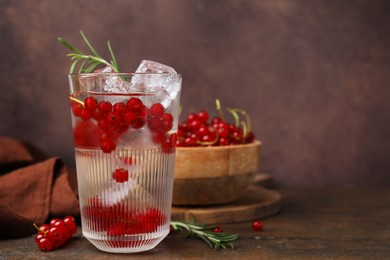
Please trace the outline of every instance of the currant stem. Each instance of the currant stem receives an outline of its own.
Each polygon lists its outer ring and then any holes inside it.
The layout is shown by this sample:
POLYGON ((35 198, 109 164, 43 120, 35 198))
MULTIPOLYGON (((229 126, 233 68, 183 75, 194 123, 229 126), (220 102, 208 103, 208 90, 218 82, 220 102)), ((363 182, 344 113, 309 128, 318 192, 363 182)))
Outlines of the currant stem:
POLYGON ((221 120, 225 122, 225 117, 224 119, 223 113, 221 107, 220 100, 218 99, 216 99, 216 108, 220 115, 220 118, 223 119, 221 120))
POLYGON ((43 233, 44 235, 45 237, 48 232, 49 231, 42 231, 34 222, 33 225, 38 231, 39 232, 43 233))
POLYGON ((251 119, 249 115, 245 110, 237 108, 232 109, 235 110, 235 111, 240 113, 245 116, 246 120, 247 135, 244 134, 244 137, 245 139, 250 132, 251 130, 251 119))
POLYGON ((69 97, 70 99, 71 100, 84 106, 84 102, 82 102, 82 101, 78 99, 73 97, 69 97))
POLYGON ((214 140, 212 141, 207 141, 209 142, 205 141, 201 141, 197 140, 197 143, 203 146, 207 146, 215 144, 218 140, 219 139, 219 135, 218 132, 216 132, 216 136, 214 140))
POLYGON ((229 108, 226 109, 231 113, 235 120, 235 126, 238 127, 240 126, 240 122, 239 117, 235 109, 229 108))

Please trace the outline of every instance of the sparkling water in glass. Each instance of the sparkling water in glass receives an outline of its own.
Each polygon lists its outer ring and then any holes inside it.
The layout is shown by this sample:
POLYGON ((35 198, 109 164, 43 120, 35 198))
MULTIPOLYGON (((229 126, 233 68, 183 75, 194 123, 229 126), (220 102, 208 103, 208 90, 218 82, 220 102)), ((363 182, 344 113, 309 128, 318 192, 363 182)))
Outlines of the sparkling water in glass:
POLYGON ((169 233, 173 182, 173 176, 178 119, 181 78, 180 74, 126 73, 100 73, 69 75, 71 110, 78 184, 83 235, 101 251, 124 253, 139 252, 152 249, 169 233), (122 91, 131 89, 135 78, 138 85, 144 81, 146 85, 132 92, 122 91), (147 84, 150 78, 157 79, 161 85, 149 88, 147 84), (168 95, 173 83, 176 92, 174 96, 168 95), (122 88, 109 88, 106 84, 114 84, 122 88))

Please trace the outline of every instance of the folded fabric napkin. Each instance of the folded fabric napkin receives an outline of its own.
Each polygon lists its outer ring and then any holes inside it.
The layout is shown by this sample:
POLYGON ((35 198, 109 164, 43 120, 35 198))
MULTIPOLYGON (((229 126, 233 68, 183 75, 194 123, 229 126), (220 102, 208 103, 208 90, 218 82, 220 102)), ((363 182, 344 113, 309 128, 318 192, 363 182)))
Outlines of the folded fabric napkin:
POLYGON ((50 157, 46 155, 31 143, 22 141, 7 137, 0 137, 0 238, 16 238, 31 235, 37 232, 32 223, 39 225, 46 222, 49 217, 63 217, 67 215, 79 216, 79 204, 77 190, 76 173, 67 168, 60 158, 56 157, 50 157))

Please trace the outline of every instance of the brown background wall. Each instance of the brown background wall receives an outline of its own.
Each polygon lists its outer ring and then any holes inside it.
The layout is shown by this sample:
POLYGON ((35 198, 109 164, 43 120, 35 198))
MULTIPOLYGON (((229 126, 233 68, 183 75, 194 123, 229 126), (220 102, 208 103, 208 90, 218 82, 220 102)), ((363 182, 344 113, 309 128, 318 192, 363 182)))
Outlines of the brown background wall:
POLYGON ((123 70, 132 71, 143 58, 159 61, 172 66, 184 76, 182 99, 185 112, 203 109, 214 110, 214 98, 219 97, 225 106, 244 108, 253 116, 253 131, 263 143, 262 171, 271 173, 280 185, 302 186, 317 185, 361 186, 390 184, 390 104, 390 1, 343 0, 337 1, 288 0, 250 1, 222 0, 161 0, 127 1, 25 0, 13 1, 1 0, 0 5, 0 87, 0 134, 30 140, 52 155, 59 155, 69 164, 74 164, 66 76, 71 62, 64 56, 67 52, 56 40, 57 36, 62 36, 77 46, 84 46, 78 31, 82 28, 96 48, 106 55, 106 41, 110 39, 123 70))

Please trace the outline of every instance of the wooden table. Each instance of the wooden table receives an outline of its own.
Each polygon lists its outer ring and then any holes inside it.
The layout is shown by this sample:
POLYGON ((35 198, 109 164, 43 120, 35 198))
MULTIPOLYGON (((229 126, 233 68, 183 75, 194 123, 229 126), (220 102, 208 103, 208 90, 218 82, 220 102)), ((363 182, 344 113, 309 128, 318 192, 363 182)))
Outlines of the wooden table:
POLYGON ((238 233, 240 237, 233 250, 213 250, 200 240, 185 238, 181 235, 168 237, 152 251, 138 254, 126 255, 105 253, 97 250, 85 239, 78 235, 70 242, 60 249, 45 253, 38 250, 32 237, 13 240, 6 240, 0 241, 0 259, 36 259, 40 258, 73 259, 114 259, 118 258, 145 259, 390 259, 390 189, 381 188, 361 189, 303 189, 296 188, 279 190, 283 197, 283 208, 281 212, 274 216, 264 219, 264 229, 260 232, 252 232, 250 222, 222 225, 223 229, 227 232, 238 233))

